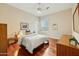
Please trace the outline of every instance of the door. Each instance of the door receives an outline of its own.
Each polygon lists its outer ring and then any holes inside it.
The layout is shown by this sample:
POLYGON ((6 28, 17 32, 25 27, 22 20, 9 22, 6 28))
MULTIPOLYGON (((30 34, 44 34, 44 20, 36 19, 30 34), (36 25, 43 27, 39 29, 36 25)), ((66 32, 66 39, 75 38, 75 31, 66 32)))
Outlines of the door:
POLYGON ((7 24, 0 24, 0 55, 7 55, 7 49, 8 45, 7 40, 7 24))

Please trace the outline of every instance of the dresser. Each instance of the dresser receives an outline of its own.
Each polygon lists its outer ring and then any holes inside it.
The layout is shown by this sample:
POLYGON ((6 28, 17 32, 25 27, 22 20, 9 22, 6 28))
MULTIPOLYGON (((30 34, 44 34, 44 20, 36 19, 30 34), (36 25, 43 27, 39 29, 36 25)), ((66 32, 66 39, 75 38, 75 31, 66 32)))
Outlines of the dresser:
POLYGON ((56 45, 58 46, 56 46, 57 48, 57 56, 79 56, 79 46, 73 46, 69 44, 69 40, 71 37, 71 35, 63 35, 59 41, 58 41, 56 45))
POLYGON ((7 54, 7 49, 8 45, 7 36, 7 24, 0 24, 0 56, 8 55, 7 54))

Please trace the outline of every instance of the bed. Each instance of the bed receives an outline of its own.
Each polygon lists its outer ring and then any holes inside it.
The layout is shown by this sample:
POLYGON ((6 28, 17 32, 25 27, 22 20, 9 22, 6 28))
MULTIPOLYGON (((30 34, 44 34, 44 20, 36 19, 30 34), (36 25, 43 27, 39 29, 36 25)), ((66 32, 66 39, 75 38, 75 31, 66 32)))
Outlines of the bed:
POLYGON ((24 35, 18 40, 18 44, 21 45, 23 45, 28 51, 29 52, 32 54, 34 49, 41 45, 42 44, 46 41, 48 41, 48 37, 44 35, 38 34, 31 34, 29 35, 24 35))

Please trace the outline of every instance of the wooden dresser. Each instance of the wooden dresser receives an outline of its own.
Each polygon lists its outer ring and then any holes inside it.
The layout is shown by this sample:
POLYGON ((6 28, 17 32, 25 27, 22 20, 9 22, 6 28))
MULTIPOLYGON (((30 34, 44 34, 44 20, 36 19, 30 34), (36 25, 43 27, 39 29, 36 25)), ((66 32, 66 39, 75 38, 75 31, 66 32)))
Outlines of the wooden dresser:
POLYGON ((79 56, 79 46, 73 46, 69 44, 69 39, 72 37, 69 35, 63 35, 59 41, 57 43, 57 56, 79 56))

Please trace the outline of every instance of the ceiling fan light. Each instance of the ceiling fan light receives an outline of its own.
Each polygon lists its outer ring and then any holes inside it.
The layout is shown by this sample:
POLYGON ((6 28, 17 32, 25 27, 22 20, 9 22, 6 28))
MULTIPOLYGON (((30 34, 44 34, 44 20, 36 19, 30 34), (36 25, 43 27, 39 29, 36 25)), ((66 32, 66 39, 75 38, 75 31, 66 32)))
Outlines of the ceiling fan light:
POLYGON ((37 12, 38 14, 42 14, 42 13, 39 9, 37 12))
POLYGON ((41 10, 41 8, 37 8, 37 10, 41 10))

